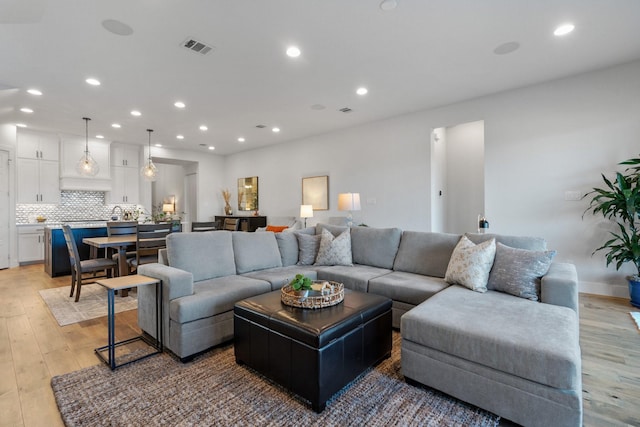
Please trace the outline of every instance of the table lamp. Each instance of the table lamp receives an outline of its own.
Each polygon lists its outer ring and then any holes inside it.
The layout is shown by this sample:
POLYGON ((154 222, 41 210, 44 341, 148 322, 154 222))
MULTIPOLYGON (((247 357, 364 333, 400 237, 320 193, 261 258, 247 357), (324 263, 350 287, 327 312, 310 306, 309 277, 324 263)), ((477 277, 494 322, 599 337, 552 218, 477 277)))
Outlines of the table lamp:
POLYGON ((352 211, 357 211, 361 210, 360 197, 359 193, 340 193, 338 197, 338 210, 343 211, 348 211, 347 222, 347 227, 353 227, 353 220, 352 211))
POLYGON ((311 205, 301 205, 300 208, 300 217, 305 219, 304 220, 304 228, 306 228, 306 219, 312 217, 313 217, 313 206, 311 205))

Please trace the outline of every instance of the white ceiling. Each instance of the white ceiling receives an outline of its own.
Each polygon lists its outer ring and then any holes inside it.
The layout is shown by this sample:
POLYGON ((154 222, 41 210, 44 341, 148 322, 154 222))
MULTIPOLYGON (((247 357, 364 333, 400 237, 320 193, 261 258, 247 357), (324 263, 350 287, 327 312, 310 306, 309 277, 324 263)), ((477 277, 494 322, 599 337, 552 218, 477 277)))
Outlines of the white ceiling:
POLYGON ((170 147, 207 151, 200 144, 216 146, 214 153, 222 155, 288 141, 385 118, 622 63, 640 58, 640 0, 397 0, 398 6, 392 11, 381 11, 380 0, 107 0, 0 0, 0 123, 24 123, 34 129, 84 135, 84 116, 91 117, 90 135, 103 134, 108 140, 147 144, 147 128, 155 129, 152 140, 170 147), (215 50, 204 56, 181 48, 181 43, 190 36, 215 46, 215 50), (127 23, 134 31, 130 36, 114 35, 100 25, 107 18, 127 23), (573 22, 577 30, 562 39, 551 34, 556 26, 567 21, 573 22), (492 53, 500 44, 516 41, 521 48, 505 56, 492 53), (303 54, 295 60, 285 56, 285 50, 290 44, 299 46, 303 54), (85 83, 87 77, 97 77, 103 84, 96 88, 85 83), (362 85, 370 90, 366 96, 356 95, 355 90, 362 85), (25 93, 32 86, 45 94, 38 97, 25 93), (179 99, 188 105, 182 111, 172 105, 179 99), (130 116, 131 109, 141 110, 142 117, 130 116), (22 106, 35 110, 31 115, 19 111, 22 106), (275 125, 282 129, 278 135, 269 130, 275 125), (122 124, 121 130, 110 127, 113 121, 122 124), (354 110, 349 113, 338 112, 343 106, 354 110), (316 103, 327 107, 321 110, 311 109, 316 103), (206 133, 197 128, 202 124, 209 126, 206 133), (241 135, 247 139, 242 145, 236 141, 241 135), (176 139, 177 133, 186 136, 182 142, 176 139))

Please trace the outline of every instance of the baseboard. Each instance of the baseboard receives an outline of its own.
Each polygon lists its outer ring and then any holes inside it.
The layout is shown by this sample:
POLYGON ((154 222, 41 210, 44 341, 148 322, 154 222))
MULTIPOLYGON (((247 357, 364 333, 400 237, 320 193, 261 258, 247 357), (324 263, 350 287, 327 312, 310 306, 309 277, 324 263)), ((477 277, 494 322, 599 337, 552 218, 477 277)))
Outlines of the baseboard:
POLYGON ((608 296, 624 298, 629 298, 629 291, 628 286, 622 285, 616 285, 604 283, 594 282, 589 282, 579 281, 579 292, 584 293, 608 296))

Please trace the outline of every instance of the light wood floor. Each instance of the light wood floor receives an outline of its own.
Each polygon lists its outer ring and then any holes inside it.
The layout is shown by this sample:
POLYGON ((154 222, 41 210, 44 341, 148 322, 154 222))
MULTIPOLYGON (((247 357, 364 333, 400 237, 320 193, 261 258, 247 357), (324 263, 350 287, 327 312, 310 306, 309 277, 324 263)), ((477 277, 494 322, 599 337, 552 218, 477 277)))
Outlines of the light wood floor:
MULTIPOLYGON (((0 271, 0 426, 63 426, 50 386, 51 377, 97 364, 98 360, 92 349, 105 344, 107 335, 106 317, 66 326, 60 328, 37 292, 41 289, 69 285, 69 276, 52 279, 45 274, 41 264, 0 271)), ((628 313, 632 309, 627 300, 589 295, 580 295, 581 343, 583 359, 584 426, 640 426, 640 334, 628 313)), ((136 310, 117 314, 116 338, 123 339, 138 335, 136 310)))

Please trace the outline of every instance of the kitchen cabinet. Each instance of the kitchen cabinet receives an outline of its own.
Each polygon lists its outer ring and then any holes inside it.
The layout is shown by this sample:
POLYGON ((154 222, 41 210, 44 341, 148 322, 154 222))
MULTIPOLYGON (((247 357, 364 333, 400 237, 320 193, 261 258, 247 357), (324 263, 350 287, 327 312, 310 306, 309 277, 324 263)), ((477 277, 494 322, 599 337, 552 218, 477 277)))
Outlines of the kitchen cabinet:
POLYGON ((80 137, 64 136, 60 148, 60 189, 65 190, 96 191, 111 191, 110 143, 106 141, 89 140, 88 146, 90 154, 98 164, 99 170, 95 176, 85 176, 78 173, 76 167, 81 157, 85 151, 85 138, 80 137))
MULTIPOLYGON (((45 255, 44 259, 45 265, 45 272, 52 277, 67 275, 71 274, 71 270, 69 258, 69 254, 64 237, 62 228, 52 228, 48 227, 44 229, 45 255)), ((88 237, 103 237, 107 236, 107 227, 91 227, 89 228, 73 227, 72 230, 79 254, 81 260, 90 259, 89 246, 83 243, 82 239, 88 237)))
POLYGON ((44 225, 27 225, 18 227, 18 261, 20 264, 42 262, 44 258, 45 239, 44 232, 44 225))
POLYGON ((112 144, 111 149, 111 166, 137 168, 139 165, 139 161, 140 151, 139 147, 133 147, 125 145, 112 144))
POLYGON ((17 141, 16 156, 19 158, 23 158, 54 161, 59 162, 59 145, 57 135, 51 134, 45 134, 24 130, 19 130, 17 134, 17 141))
POLYGON ((112 169, 112 189, 108 194, 107 203, 116 204, 122 203, 137 204, 139 199, 139 175, 138 168, 113 166, 112 169))
POLYGON ((17 158, 17 203, 26 204, 43 203, 54 204, 58 204, 60 200, 59 169, 59 162, 46 160, 37 159, 17 158))

